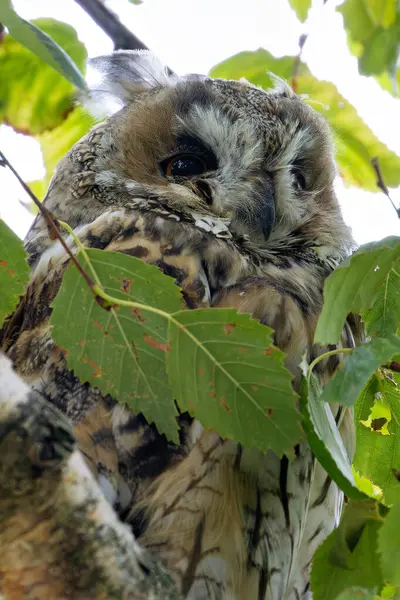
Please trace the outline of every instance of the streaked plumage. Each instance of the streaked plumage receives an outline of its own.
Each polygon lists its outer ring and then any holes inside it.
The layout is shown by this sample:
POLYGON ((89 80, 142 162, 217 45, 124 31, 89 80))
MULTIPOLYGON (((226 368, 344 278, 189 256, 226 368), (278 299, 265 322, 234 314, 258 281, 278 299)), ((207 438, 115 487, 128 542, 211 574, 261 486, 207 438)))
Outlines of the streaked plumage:
MULTIPOLYGON (((286 362, 298 385, 298 365, 304 352, 310 361, 323 350, 312 345, 317 318, 321 309, 323 280, 352 249, 351 234, 344 224, 333 188, 335 169, 328 127, 322 118, 283 84, 267 93, 243 81, 238 82, 172 75, 146 54, 120 52, 93 62, 104 76, 93 93, 91 104, 117 98, 125 106, 81 140, 59 164, 44 202, 56 217, 68 222, 87 246, 127 253, 159 266, 180 284, 188 307, 227 306, 249 313, 275 329, 275 343, 288 354, 286 362), (177 155, 197 156, 206 170, 185 178, 168 175, 163 166, 177 155)), ((203 428, 187 414, 180 415, 181 444, 175 447, 144 420, 80 381, 67 368, 62 351, 52 345, 48 321, 51 302, 58 289, 67 258, 59 243, 49 238, 42 216, 38 216, 26 240, 33 276, 25 298, 3 330, 3 345, 23 378, 71 418, 79 444, 102 490, 124 520, 131 523, 138 540, 163 562, 189 600, 293 600, 310 598, 308 572, 314 550, 334 527, 341 509, 342 495, 316 462, 306 441, 294 448, 294 461, 244 448, 203 428)), ((338 406, 333 409, 350 456, 353 451, 352 411, 338 406)), ((337 356, 318 364, 317 373, 324 384, 340 364, 337 356)), ((341 340, 344 347, 355 345, 351 328, 347 323, 341 340)))

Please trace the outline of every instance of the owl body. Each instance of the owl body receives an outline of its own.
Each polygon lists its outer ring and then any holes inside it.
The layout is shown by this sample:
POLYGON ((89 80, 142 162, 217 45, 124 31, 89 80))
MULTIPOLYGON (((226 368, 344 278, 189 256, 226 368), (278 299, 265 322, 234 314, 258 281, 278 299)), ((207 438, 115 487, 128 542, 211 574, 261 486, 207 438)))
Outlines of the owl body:
MULTIPOLYGON (((249 314, 274 329, 275 344, 287 353, 286 362, 298 391, 300 361, 305 353, 309 361, 325 350, 312 344, 321 305, 324 279, 352 248, 352 239, 344 224, 332 186, 335 173, 329 132, 323 119, 284 86, 267 93, 243 81, 237 82, 171 75, 148 54, 119 52, 93 61, 102 76, 90 102, 120 102, 123 107, 76 144, 58 166, 45 200, 47 208, 58 218, 68 222, 85 245, 130 254, 159 267, 179 284, 187 307, 232 307, 249 314)), ((42 217, 38 216, 26 240, 33 276, 24 300, 3 331, 2 343, 22 377, 70 418, 80 447, 105 496, 133 530, 139 542, 167 567, 187 600, 293 600, 310 598, 309 569, 315 549, 337 523, 341 511, 342 494, 316 461, 307 442, 303 440, 288 458, 249 449, 202 428, 200 421, 186 413, 179 414, 180 445, 172 444, 143 418, 78 380, 67 367, 63 352, 52 343, 48 319, 68 258, 58 241, 51 240, 42 217)), ((352 412, 338 405, 332 409, 350 456, 353 451, 352 412)), ((318 363, 316 371, 322 384, 332 376, 339 363, 338 355, 318 363)), ((341 346, 352 347, 355 340, 349 323, 345 325, 341 346)))

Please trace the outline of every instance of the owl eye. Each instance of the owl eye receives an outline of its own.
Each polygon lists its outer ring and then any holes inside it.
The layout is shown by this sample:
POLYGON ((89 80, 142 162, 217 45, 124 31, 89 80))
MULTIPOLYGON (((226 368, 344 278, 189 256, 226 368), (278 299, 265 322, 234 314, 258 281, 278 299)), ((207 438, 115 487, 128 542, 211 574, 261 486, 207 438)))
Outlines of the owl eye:
POLYGON ((201 157, 191 154, 180 154, 166 160, 161 163, 161 167, 165 175, 169 177, 190 177, 200 175, 208 170, 207 162, 201 157))
POLYGON ((293 186, 295 190, 300 192, 305 190, 307 185, 305 176, 300 172, 296 170, 297 171, 293 171, 292 176, 293 174, 293 186))

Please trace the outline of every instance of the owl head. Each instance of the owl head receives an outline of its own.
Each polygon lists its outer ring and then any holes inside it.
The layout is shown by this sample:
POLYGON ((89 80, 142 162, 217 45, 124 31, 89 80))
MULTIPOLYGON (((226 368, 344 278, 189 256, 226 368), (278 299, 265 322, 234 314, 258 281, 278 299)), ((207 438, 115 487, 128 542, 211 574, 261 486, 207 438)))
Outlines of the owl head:
POLYGON ((319 253, 337 262, 347 254, 352 243, 350 233, 343 221, 333 187, 336 172, 329 129, 323 117, 292 92, 283 81, 270 91, 259 89, 246 81, 229 81, 196 75, 178 76, 167 69, 150 52, 118 51, 89 61, 89 81, 91 92, 86 104, 93 112, 109 117, 73 148, 57 169, 45 201, 56 216, 70 222, 72 226, 88 222, 109 208, 136 206, 150 202, 185 215, 203 215, 227 225, 231 233, 256 252, 278 252, 283 248, 304 246, 317 248, 319 253))

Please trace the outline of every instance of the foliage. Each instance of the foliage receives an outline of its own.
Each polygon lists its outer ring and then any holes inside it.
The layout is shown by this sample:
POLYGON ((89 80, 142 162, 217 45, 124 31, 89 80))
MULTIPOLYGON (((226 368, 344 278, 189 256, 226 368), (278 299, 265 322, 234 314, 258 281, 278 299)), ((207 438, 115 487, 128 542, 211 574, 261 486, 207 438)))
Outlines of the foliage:
POLYGON ((301 22, 305 22, 307 18, 309 9, 310 9, 312 2, 312 0, 289 0, 291 6, 295 11, 297 16, 301 22))
MULTIPOLYGON (((295 444, 306 437, 319 461, 349 499, 340 525, 317 550, 313 563, 311 586, 315 600, 340 600, 390 598, 400 594, 400 531, 400 484, 398 480, 400 465, 400 375, 391 369, 391 361, 400 354, 400 238, 390 238, 361 247, 327 279, 324 289, 324 305, 315 336, 316 343, 337 344, 348 312, 362 315, 368 338, 360 347, 344 356, 343 367, 321 391, 312 372, 316 365, 304 363, 300 402, 294 395, 282 352, 272 345, 272 331, 249 317, 229 309, 183 310, 181 293, 170 277, 130 256, 91 249, 78 258, 88 268, 87 260, 96 278, 95 297, 72 264, 67 270, 52 310, 53 335, 78 377, 141 412, 172 440, 177 441, 176 408, 173 400, 210 428, 245 445, 292 456, 295 444), (338 399, 349 407, 354 406, 358 448, 351 466, 329 406, 338 399), (67 317, 70 328, 63 327, 67 317)), ((0 5, 0 17, 11 33, 0 38, 0 119, 41 142, 47 172, 45 182, 32 182, 36 190, 46 185, 59 159, 94 123, 79 107, 72 108, 73 86, 84 87, 80 75, 87 52, 70 26, 46 18, 36 22, 35 26, 17 17, 7 1, 0 5), (47 41, 52 37, 59 46, 47 41)), ((263 49, 253 52, 243 52, 214 67, 211 76, 238 79, 243 76, 260 87, 270 87, 272 82, 267 70, 287 80, 299 94, 306 94, 311 105, 326 117, 335 134, 338 164, 346 183, 377 191, 376 174, 370 160, 378 155, 385 185, 400 185, 400 159, 381 143, 332 83, 317 80, 298 56, 275 57, 263 49)), ((337 9, 342 13, 351 51, 357 55, 361 73, 374 75, 385 88, 394 92, 400 77, 396 62, 399 52, 399 4, 394 0, 345 0, 337 9)), ((14 235, 0 221, 0 324, 16 305, 29 277, 24 250, 14 235)), ((311 0, 289 0, 299 19, 305 22, 312 4, 311 0)))
POLYGON ((70 267, 53 307, 54 341, 66 350, 68 364, 80 378, 143 413, 150 422, 154 421, 160 431, 177 442, 176 408, 173 401, 175 397, 181 409, 188 410, 206 426, 217 429, 221 435, 264 450, 273 449, 277 454, 290 453, 300 437, 299 416, 295 406, 290 373, 283 368, 283 353, 272 346, 270 330, 253 320, 230 309, 182 311, 183 299, 173 279, 165 276, 156 268, 130 256, 98 250, 87 250, 86 255, 106 294, 112 296, 116 306, 106 311, 99 306, 75 267, 70 267), (66 319, 72 324, 69 328, 63 327, 66 319), (121 299, 128 305, 118 304, 121 299))
POLYGON ((0 328, 5 317, 15 309, 21 295, 23 295, 25 285, 28 281, 29 275, 29 268, 26 259, 27 256, 19 239, 1 219, 0 221, 0 328))
POLYGON ((351 500, 344 510, 339 527, 331 533, 318 549, 314 558, 311 574, 311 585, 314 600, 335 600, 339 594, 352 587, 357 586, 368 589, 382 589, 384 581, 378 556, 378 534, 383 522, 383 518, 377 502, 373 500, 351 500))
POLYGON ((359 72, 364 75, 374 75, 385 90, 397 95, 400 81, 400 70, 398 66, 398 59, 400 52, 400 6, 397 0, 347 0, 336 9, 343 15, 344 26, 348 35, 350 49, 358 58, 359 72))
MULTIPOLYGON (((385 320, 385 330, 388 326, 387 307, 387 301, 382 302, 381 293, 382 288, 386 288, 388 274, 390 274, 400 255, 400 238, 391 237, 378 242, 374 242, 363 246, 337 268, 333 275, 326 280, 324 288, 325 303, 318 324, 315 336, 315 342, 322 343, 338 343, 347 313, 369 312, 369 320, 385 320)), ((396 331, 398 313, 393 315, 392 326, 388 333, 396 331)), ((388 299, 387 290, 384 294, 388 299)))
POLYGON ((354 463, 355 469, 363 476, 368 478, 380 487, 384 494, 385 501, 390 504, 396 500, 399 484, 393 473, 393 469, 398 469, 400 464, 400 374, 383 369, 378 371, 370 378, 357 400, 355 406, 355 418, 357 426, 357 447, 354 463))
MULTIPOLYGON (((42 66, 49 65, 74 85, 82 90, 86 89, 86 83, 75 63, 76 59, 72 48, 63 49, 62 41, 59 40, 52 30, 49 35, 43 30, 40 22, 36 24, 22 19, 13 9, 9 0, 3 0, 0 4, 0 22, 7 27, 9 32, 15 40, 18 40, 22 45, 33 53, 32 60, 36 57, 43 61, 42 66)), ((65 30, 69 27, 64 24, 62 24, 65 30)), ((14 82, 19 80, 14 75, 14 82)))

